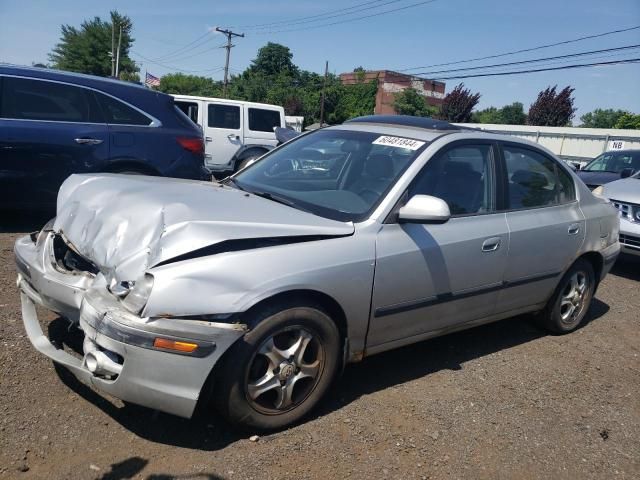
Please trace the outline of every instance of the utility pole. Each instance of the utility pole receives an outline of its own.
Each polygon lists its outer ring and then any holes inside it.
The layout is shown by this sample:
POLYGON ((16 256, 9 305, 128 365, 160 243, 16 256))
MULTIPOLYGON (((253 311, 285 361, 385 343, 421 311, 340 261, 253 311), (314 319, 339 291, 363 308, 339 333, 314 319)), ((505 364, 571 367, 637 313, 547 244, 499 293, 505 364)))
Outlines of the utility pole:
POLYGON ((111 58, 111 77, 115 76, 114 75, 115 69, 115 25, 112 19, 112 35, 111 50, 110 54, 111 58))
POLYGON ((321 97, 320 114, 320 128, 322 128, 324 121, 324 115, 325 93, 328 74, 328 61, 326 61, 323 85, 321 97))
POLYGON ((227 36, 226 55, 226 59, 224 73, 224 85, 223 94, 225 98, 227 97, 228 75, 229 65, 230 51, 233 46, 231 42, 232 37, 244 37, 244 34, 239 34, 229 30, 223 29, 216 27, 215 31, 222 33, 227 36))
POLYGON ((122 31, 122 26, 120 26, 119 29, 119 33, 117 51, 116 57, 115 72, 115 77, 119 79, 119 69, 120 51, 121 47, 122 31))

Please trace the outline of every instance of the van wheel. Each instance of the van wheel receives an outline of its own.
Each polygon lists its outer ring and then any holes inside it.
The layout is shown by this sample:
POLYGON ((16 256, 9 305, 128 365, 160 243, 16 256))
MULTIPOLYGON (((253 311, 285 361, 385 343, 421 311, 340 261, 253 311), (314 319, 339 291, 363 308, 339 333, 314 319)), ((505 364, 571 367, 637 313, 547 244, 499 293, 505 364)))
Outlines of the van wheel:
POLYGON ((554 333, 561 334, 568 333, 574 330, 580 325, 589 309, 596 285, 594 271, 591 263, 583 259, 578 259, 565 274, 556 289, 545 310, 539 314, 539 319, 542 326, 554 333))
POLYGON ((218 411, 232 423, 249 429, 270 430, 285 427, 301 419, 313 409, 329 388, 338 370, 340 355, 340 335, 335 324, 327 314, 318 307, 312 306, 283 307, 279 309, 270 309, 257 316, 258 324, 227 351, 223 363, 217 367, 217 379, 214 389, 214 398, 218 411))
POLYGON ((236 171, 238 171, 255 162, 262 155, 253 155, 241 160, 238 166, 236 171))

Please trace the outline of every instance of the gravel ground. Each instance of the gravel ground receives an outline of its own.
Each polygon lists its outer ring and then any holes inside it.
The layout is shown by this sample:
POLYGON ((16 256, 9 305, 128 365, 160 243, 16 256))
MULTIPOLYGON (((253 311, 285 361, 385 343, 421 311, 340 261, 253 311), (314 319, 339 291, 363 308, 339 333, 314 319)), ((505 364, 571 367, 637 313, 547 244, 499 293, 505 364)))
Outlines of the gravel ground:
MULTIPOLYGON (((348 367, 334 390, 315 415, 295 428, 250 441, 251 433, 237 433, 207 411, 188 421, 102 397, 39 354, 30 345, 22 327, 11 246, 18 235, 45 223, 35 219, 3 219, 0 234, 0 478, 128 479, 309 478, 487 479, 516 478, 640 478, 640 295, 640 262, 619 262, 600 287, 586 326, 568 336, 548 336, 525 318, 515 318, 382 354, 348 367)), ((53 314, 41 313, 53 330, 60 322, 53 314)))

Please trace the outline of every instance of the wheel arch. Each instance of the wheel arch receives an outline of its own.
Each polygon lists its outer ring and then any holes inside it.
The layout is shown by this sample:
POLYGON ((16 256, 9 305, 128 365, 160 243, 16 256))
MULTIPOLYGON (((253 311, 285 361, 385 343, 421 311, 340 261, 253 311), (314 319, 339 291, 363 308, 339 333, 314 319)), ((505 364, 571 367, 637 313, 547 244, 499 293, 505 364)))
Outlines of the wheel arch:
POLYGON ((233 159, 233 170, 235 171, 239 163, 245 159, 252 156, 261 156, 269 151, 274 148, 272 146, 264 145, 250 145, 242 148, 236 153, 233 159))
POLYGON ((604 257, 598 252, 594 251, 590 251, 583 254, 578 259, 584 259, 589 262, 592 266, 594 271, 596 284, 596 289, 600 282, 602 274, 604 267, 604 257))

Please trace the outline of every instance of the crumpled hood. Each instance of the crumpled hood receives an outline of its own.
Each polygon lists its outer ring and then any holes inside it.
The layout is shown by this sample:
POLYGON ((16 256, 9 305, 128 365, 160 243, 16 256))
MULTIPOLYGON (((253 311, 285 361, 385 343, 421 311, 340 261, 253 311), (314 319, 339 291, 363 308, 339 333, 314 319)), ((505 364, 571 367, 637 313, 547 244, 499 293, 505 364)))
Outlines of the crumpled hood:
POLYGON ((61 233, 81 255, 90 260, 104 273, 109 273, 119 280, 136 280, 149 268, 159 263, 196 250, 230 240, 290 237, 295 236, 344 236, 354 233, 354 224, 330 220, 308 213, 229 187, 224 187, 214 183, 143 176, 108 174, 90 175, 85 174, 69 176, 59 191, 54 231, 61 233))
POLYGON ((640 178, 632 177, 623 179, 605 184, 603 188, 604 189, 603 194, 608 198, 634 204, 640 204, 640 178))

